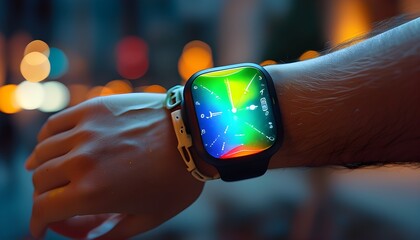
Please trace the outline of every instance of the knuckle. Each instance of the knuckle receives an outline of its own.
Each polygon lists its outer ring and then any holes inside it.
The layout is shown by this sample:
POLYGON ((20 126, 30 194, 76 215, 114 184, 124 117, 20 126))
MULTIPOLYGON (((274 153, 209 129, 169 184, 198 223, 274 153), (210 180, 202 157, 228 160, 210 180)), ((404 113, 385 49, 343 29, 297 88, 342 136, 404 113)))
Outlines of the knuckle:
POLYGON ((37 144, 34 149, 34 153, 35 153, 37 157, 42 156, 42 154, 48 150, 50 145, 50 141, 48 140, 49 139, 45 140, 37 144))
POLYGON ((72 161, 69 161, 68 165, 70 166, 66 167, 67 168, 74 170, 72 171, 77 171, 79 176, 85 176, 90 174, 97 164, 97 161, 94 153, 85 147, 78 150, 77 153, 72 154, 72 161))
POLYGON ((48 165, 48 163, 44 165, 35 169, 33 174, 32 177, 32 182, 35 189, 36 190, 41 187, 42 187, 41 185, 43 184, 43 180, 48 173, 51 169, 51 167, 45 165, 48 165))
POLYGON ((41 152, 42 148, 40 144, 37 144, 34 149, 33 152, 35 156, 35 157, 39 157, 40 156, 42 151, 41 152))
POLYGON ((88 166, 90 166, 86 164, 92 162, 93 162, 94 158, 93 153, 90 151, 86 149, 81 149, 75 158, 76 161, 79 168, 84 169, 88 166))
POLYGON ((54 115, 50 115, 47 120, 46 122, 46 126, 47 128, 51 127, 51 123, 52 124, 56 121, 57 117, 57 114, 52 114, 54 115))
POLYGON ((39 166, 43 164, 47 159, 45 159, 46 157, 46 153, 48 150, 49 149, 45 147, 48 146, 43 142, 36 145, 33 151, 34 156, 34 160, 37 165, 39 166))
POLYGON ((148 143, 142 144, 137 141, 139 140, 127 138, 122 138, 117 146, 114 146, 114 148, 119 150, 129 152, 133 152, 141 148, 148 149, 148 143))
POLYGON ((76 135, 77 140, 82 141, 89 141, 96 138, 98 134, 93 128, 85 127, 81 127, 77 132, 75 135, 76 135))
POLYGON ((40 174, 39 169, 36 169, 33 174, 32 177, 32 182, 34 187, 37 188, 39 185, 39 178, 40 174))
POLYGON ((95 97, 88 100, 82 103, 82 107, 86 108, 87 109, 92 108, 96 108, 103 104, 103 98, 105 97, 101 96, 98 96, 100 97, 95 97))

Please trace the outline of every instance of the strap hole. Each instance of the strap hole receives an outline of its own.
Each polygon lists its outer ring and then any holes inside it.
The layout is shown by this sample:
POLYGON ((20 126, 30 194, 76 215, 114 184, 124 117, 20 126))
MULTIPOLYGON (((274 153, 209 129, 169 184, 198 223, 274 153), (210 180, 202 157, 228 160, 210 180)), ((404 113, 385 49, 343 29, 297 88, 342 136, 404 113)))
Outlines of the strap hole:
POLYGON ((188 153, 188 152, 185 146, 181 146, 183 147, 181 148, 184 156, 185 156, 185 159, 184 159, 188 164, 191 160, 188 153))

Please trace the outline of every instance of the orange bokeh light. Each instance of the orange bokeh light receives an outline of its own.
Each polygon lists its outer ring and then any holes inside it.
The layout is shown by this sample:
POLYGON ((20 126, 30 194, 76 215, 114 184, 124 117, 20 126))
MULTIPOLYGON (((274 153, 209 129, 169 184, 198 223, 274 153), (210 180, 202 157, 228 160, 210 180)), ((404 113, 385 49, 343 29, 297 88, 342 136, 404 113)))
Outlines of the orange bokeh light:
POLYGON ((270 65, 277 64, 277 62, 273 60, 265 60, 259 64, 262 66, 265 66, 270 65))
POLYGON ((309 50, 305 52, 299 57, 300 62, 301 61, 302 61, 318 57, 320 55, 319 52, 313 50, 309 50))
POLYGON ((17 103, 16 101, 15 94, 18 85, 10 84, 2 87, 0 87, 0 111, 5 113, 8 114, 12 114, 20 111, 21 109, 17 103))
POLYGON ((105 87, 109 88, 112 92, 114 94, 122 94, 129 93, 133 92, 133 89, 130 83, 131 82, 129 82, 125 80, 114 80, 108 83, 107 83, 105 87))
POLYGON ((141 89, 143 92, 154 93, 166 93, 167 90, 162 86, 158 85, 149 85, 151 86, 147 86, 141 89))
POLYGON ((49 56, 50 50, 48 44, 41 40, 34 40, 27 45, 24 52, 24 55, 26 55, 32 52, 39 52, 43 54, 47 57, 49 56))
POLYGON ((111 89, 107 87, 101 86, 94 86, 96 87, 91 88, 88 93, 87 95, 87 99, 96 98, 94 97, 105 96, 112 95, 113 93, 111 89))
POLYGON ((333 2, 333 11, 332 20, 330 21, 331 27, 330 31, 331 31, 330 39, 332 46, 336 46, 342 43, 361 35, 368 33, 371 29, 371 20, 369 15, 368 8, 366 1, 360 0, 338 0, 333 2))
POLYGON ((184 81, 185 81, 195 73, 199 71, 204 69, 213 67, 213 60, 210 46, 202 41, 195 40, 190 42, 185 46, 182 54, 180 58, 178 63, 178 67, 179 73, 184 81))
POLYGON ((26 55, 25 55, 21 62, 20 69, 22 75, 27 81, 34 82, 39 82, 47 78, 50 73, 51 67, 50 63, 47 57, 41 53, 39 52, 32 52, 26 55))

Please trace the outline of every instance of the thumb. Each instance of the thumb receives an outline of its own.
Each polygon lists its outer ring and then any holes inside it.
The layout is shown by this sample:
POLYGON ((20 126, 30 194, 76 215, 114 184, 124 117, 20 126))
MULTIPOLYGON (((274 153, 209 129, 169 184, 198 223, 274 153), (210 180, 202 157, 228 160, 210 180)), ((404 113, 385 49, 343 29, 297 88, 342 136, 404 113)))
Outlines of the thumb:
POLYGON ((114 228, 105 234, 101 236, 94 234, 91 235, 92 231, 88 235, 88 239, 95 238, 93 237, 98 237, 97 240, 120 239, 127 239, 140 233, 145 232, 157 226, 162 222, 149 216, 137 215, 126 215, 114 228))
POLYGON ((117 214, 97 214, 99 215, 94 215, 76 216, 63 221, 58 222, 50 224, 49 227, 53 231, 70 238, 75 239, 82 239, 86 237, 92 229, 95 229, 102 225, 110 219, 115 218, 121 215, 117 214))

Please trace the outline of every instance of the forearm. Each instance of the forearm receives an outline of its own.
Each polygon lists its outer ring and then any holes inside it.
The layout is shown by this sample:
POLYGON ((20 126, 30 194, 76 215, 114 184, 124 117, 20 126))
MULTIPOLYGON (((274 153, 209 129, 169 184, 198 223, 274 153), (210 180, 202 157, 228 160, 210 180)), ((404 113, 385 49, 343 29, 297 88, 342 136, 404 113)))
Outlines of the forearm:
POLYGON ((285 129, 284 143, 279 152, 272 158, 270 167, 339 165, 351 163, 392 162, 411 162, 420 161, 420 104, 420 68, 420 18, 412 21, 355 45, 315 59, 291 64, 275 65, 266 67, 275 82, 285 129))

